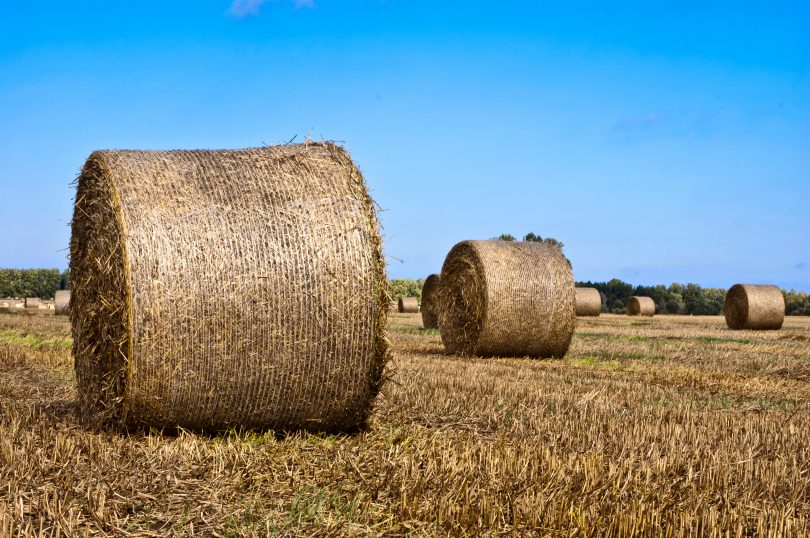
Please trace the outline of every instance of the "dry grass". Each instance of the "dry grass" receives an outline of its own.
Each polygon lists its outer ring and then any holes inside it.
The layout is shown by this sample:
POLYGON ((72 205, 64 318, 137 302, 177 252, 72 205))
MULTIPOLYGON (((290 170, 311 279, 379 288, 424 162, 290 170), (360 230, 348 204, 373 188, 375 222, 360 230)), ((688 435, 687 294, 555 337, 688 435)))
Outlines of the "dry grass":
POLYGON ((446 356, 436 330, 421 330, 419 315, 392 314, 389 324, 394 351, 393 381, 386 386, 367 432, 352 436, 297 434, 284 438, 263 434, 233 432, 216 437, 182 433, 175 437, 145 434, 127 436, 84 429, 76 418, 70 350, 54 343, 68 337, 66 318, 0 315, 0 329, 20 337, 0 342, 0 534, 135 535, 473 535, 500 533, 560 536, 741 536, 798 536, 810 534, 810 319, 788 318, 781 332, 729 331, 722 317, 659 317, 644 319, 610 315, 581 320, 565 360, 477 359, 446 356))

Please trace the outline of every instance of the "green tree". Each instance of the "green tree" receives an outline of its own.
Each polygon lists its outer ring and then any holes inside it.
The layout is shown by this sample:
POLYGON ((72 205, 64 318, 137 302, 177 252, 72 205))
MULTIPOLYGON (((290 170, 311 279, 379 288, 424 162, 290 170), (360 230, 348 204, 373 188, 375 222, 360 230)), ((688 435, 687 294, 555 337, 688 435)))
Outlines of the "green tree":
POLYGON ((608 282, 577 282, 575 286, 582 287, 592 287, 597 289, 603 297, 603 308, 606 312, 617 313, 624 313, 626 304, 633 291, 633 286, 618 279, 613 279, 608 282))
POLYGON ((683 291, 684 302, 688 313, 695 315, 707 315, 710 311, 710 306, 701 286, 693 283, 688 283, 683 291))
POLYGON ((782 291, 785 299, 786 315, 797 315, 810 316, 810 294, 792 289, 789 291, 782 291))
POLYGON ((530 232, 524 236, 523 241, 532 242, 542 242, 543 238, 541 236, 537 235, 532 232, 530 232))
POLYGON ((391 292, 393 300, 397 300, 402 297, 417 297, 421 304, 421 292, 424 279, 415 280, 407 278, 391 280, 391 292))
POLYGON ((60 289, 62 274, 58 269, 0 269, 0 297, 29 297, 52 298, 56 290, 60 289))

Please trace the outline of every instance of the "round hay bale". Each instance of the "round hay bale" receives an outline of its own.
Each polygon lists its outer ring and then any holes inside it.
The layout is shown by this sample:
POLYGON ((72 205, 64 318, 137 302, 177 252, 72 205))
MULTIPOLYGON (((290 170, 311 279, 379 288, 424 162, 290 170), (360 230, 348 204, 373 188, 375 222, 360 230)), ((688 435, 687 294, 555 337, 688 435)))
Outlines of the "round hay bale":
POLYGON ((385 332, 389 292, 375 207, 360 173, 344 150, 327 142, 238 150, 208 151, 97 151, 89 157, 78 180, 71 239, 71 316, 79 407, 92 423, 123 427, 184 428, 214 432, 232 427, 280 430, 352 431, 363 426, 380 387, 389 353, 385 332))
POLYGON ((70 311, 70 297, 71 293, 70 290, 60 290, 55 292, 55 315, 69 315, 70 311))
POLYGON ((774 330, 780 329, 784 321, 785 313, 785 306, 784 297, 780 288, 772 285, 736 284, 729 289, 726 295, 724 305, 724 312, 727 325, 730 329, 774 330))
POLYGON ((602 298, 599 292, 596 288, 575 288, 576 316, 600 316, 602 305, 602 298))
POLYGON ((628 301, 626 308, 626 314, 629 316, 654 316, 655 312, 655 304, 652 298, 644 296, 632 296, 628 301))
POLYGON ((35 298, 29 297, 24 299, 24 304, 25 308, 39 308, 40 304, 40 298, 35 298))
POLYGON ((437 274, 431 274, 426 279, 423 285, 422 292, 421 313, 424 328, 429 329, 438 328, 438 317, 439 313, 438 306, 438 291, 441 277, 437 274))
POLYGON ((570 265, 557 247, 545 243, 487 240, 483 241, 464 241, 454 246, 445 259, 441 273, 439 325, 443 342, 448 352, 462 355, 503 356, 562 357, 567 351, 574 331, 575 321, 574 281, 570 265))
POLYGON ((419 313, 419 305, 417 297, 400 297, 398 301, 398 313, 419 313))

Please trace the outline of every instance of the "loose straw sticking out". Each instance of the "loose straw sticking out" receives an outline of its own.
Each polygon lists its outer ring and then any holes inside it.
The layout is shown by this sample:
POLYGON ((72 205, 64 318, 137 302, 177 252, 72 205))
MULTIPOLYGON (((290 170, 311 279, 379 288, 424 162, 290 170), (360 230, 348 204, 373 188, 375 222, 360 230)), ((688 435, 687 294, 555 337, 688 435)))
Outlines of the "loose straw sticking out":
POLYGON ((784 321, 785 313, 785 305, 783 293, 777 286, 769 285, 736 284, 730 288, 726 295, 724 309, 727 326, 731 329, 776 330, 780 329, 784 321))
POLYGON ((652 317, 655 313, 655 304, 652 298, 644 296, 632 296, 628 301, 626 308, 626 314, 629 316, 647 316, 652 317))
POLYGON ((389 299, 376 212, 360 173, 344 150, 327 142, 229 151, 102 151, 91 154, 78 181, 71 240, 72 322, 79 402, 83 415, 103 424, 123 426, 179 427, 211 431, 236 427, 283 430, 351 431, 363 426, 382 381, 382 372, 389 354, 384 330, 389 299))
POLYGON ((602 300, 599 291, 595 288, 575 288, 576 314, 578 316, 600 316, 602 305, 602 300))
POLYGON ((439 323, 443 342, 449 352, 463 355, 502 356, 562 357, 568 349, 575 327, 575 307, 573 275, 569 264, 557 247, 545 243, 490 241, 465 241, 455 245, 445 259, 441 274, 439 323))
POLYGON ((438 290, 440 283, 440 276, 437 274, 431 274, 425 280, 422 291, 422 299, 421 310, 423 325, 425 329, 438 328, 438 317, 439 313, 438 306, 438 290))
POLYGON ((70 290, 60 290, 56 291, 54 300, 55 306, 55 315, 69 315, 70 311, 70 290))
POLYGON ((419 305, 417 297, 400 297, 398 301, 398 313, 419 313, 419 305))

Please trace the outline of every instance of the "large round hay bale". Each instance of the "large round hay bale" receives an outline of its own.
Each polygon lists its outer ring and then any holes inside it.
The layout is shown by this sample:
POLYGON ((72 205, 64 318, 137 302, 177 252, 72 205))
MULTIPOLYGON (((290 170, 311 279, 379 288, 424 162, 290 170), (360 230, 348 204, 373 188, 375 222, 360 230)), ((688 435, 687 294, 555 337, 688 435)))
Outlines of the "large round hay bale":
POLYGON ((441 273, 439 325, 443 342, 449 352, 463 355, 557 357, 563 356, 569 347, 575 324, 574 282, 570 265, 557 247, 546 243, 487 240, 483 241, 464 241, 454 246, 445 259, 441 273))
POLYGON ((89 157, 78 180, 71 239, 71 315, 79 404, 83 414, 102 424, 125 426, 179 427, 211 431, 234 427, 282 430, 350 431, 363 426, 382 381, 382 372, 389 353, 384 332, 388 305, 388 289, 376 211, 361 174, 343 149, 325 142, 223 151, 98 151, 89 157))
POLYGON ((38 298, 28 297, 24 299, 24 304, 25 308, 39 308, 40 304, 40 299, 38 298))
POLYGON ((70 290, 60 290, 55 292, 55 315, 69 315, 70 311, 70 297, 71 293, 70 290))
POLYGON ((575 288, 576 316, 600 316, 602 305, 602 298, 599 292, 596 288, 581 288, 575 288))
POLYGON ((731 329, 778 330, 783 325, 785 314, 785 306, 784 297, 780 288, 772 285, 736 284, 729 289, 725 297, 724 310, 727 326, 731 329))
POLYGON ((652 298, 644 296, 632 296, 628 301, 626 308, 626 314, 629 316, 654 316, 655 312, 655 304, 652 298))
POLYGON ((419 303, 417 297, 400 297, 398 301, 398 313, 419 313, 419 303))
POLYGON ((438 317, 439 313, 438 306, 438 291, 441 277, 437 274, 431 274, 426 279, 423 285, 422 292, 421 313, 422 315, 423 327, 427 329, 438 328, 438 317))

